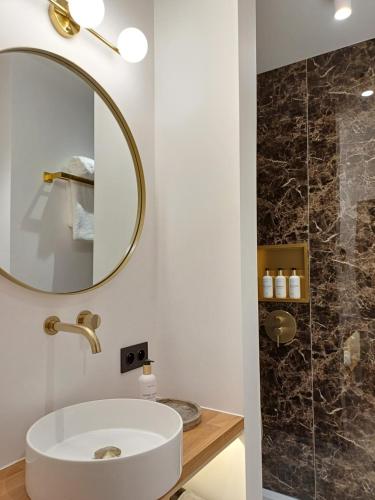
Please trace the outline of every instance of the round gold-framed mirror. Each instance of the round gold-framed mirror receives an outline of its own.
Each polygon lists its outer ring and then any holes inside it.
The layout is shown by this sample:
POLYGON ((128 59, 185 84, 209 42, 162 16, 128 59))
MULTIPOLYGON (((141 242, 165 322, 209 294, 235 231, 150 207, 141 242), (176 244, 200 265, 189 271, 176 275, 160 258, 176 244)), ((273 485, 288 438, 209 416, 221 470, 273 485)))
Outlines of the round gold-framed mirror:
POLYGON ((136 247, 143 227, 146 199, 144 173, 138 149, 131 131, 118 106, 98 82, 74 63, 56 54, 38 49, 21 47, 0 51, 0 168, 0 237, 0 274, 15 283, 31 290, 60 295, 81 293, 99 287, 113 277, 125 266, 136 247))

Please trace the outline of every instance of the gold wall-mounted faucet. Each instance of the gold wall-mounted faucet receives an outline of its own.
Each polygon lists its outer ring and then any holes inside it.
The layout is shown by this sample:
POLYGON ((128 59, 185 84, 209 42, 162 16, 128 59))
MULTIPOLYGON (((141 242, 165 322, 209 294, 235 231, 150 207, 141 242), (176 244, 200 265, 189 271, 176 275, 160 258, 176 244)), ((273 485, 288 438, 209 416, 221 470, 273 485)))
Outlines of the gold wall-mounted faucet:
POLYGON ((78 314, 76 324, 72 324, 61 322, 59 317, 55 316, 51 316, 46 319, 44 323, 44 332, 49 335, 54 335, 60 332, 65 332, 83 335, 88 340, 93 354, 100 353, 101 351, 101 345, 95 331, 101 325, 101 319, 99 315, 93 314, 89 311, 83 311, 78 314))

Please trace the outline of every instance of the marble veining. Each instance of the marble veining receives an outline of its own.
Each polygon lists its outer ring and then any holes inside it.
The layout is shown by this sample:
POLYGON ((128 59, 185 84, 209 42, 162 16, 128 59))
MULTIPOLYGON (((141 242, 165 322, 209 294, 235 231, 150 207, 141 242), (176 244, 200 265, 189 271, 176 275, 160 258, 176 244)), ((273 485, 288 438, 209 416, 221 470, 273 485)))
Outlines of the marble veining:
POLYGON ((308 60, 307 73, 309 92, 309 150, 311 283, 311 300, 316 474, 316 498, 321 499, 364 500, 375 498, 375 355, 374 343, 375 295, 374 290, 375 268, 375 100, 361 97, 362 91, 374 87, 375 65, 375 41, 369 41, 308 60), (360 333, 361 361, 353 371, 344 366, 344 344, 355 331, 360 333))
MULTIPOLYGON (((282 304, 260 303, 260 350, 263 439, 263 479, 265 488, 288 495, 308 500, 314 498, 313 424, 310 317, 310 304, 282 304), (280 348, 265 335, 262 325, 267 313, 280 307, 297 317, 298 334, 291 344, 280 348)), ((306 61, 258 75, 258 159, 257 163, 258 187, 258 244, 294 243, 308 240, 308 183, 307 160, 307 104, 306 61)))
POLYGON ((260 339, 261 391, 263 434, 263 470, 265 487, 272 490, 302 499, 312 499, 314 494, 313 433, 313 420, 311 370, 310 304, 283 304, 276 307, 271 303, 260 303, 260 339), (293 314, 297 321, 298 334, 290 344, 278 346, 266 334, 262 325, 267 313, 277 308, 281 308, 293 314))
POLYGON ((367 99, 361 96, 362 90, 375 89, 375 40, 370 40, 260 75, 258 81, 258 244, 269 244, 308 241, 310 250, 311 304, 260 304, 260 324, 269 310, 284 308, 297 317, 299 333, 291 345, 277 348, 260 328, 262 409, 264 434, 263 445, 263 471, 265 488, 303 499, 336 500, 369 500, 375 498, 375 152, 375 96, 367 99), (347 341, 356 331, 360 336, 360 362, 353 370, 344 365, 344 352, 347 341))
POLYGON ((258 244, 270 244, 305 241, 308 234, 307 187, 307 108, 306 63, 302 62, 259 75, 258 80, 258 148, 257 152, 258 200, 258 244), (286 213, 293 214, 293 217, 285 217, 286 213))

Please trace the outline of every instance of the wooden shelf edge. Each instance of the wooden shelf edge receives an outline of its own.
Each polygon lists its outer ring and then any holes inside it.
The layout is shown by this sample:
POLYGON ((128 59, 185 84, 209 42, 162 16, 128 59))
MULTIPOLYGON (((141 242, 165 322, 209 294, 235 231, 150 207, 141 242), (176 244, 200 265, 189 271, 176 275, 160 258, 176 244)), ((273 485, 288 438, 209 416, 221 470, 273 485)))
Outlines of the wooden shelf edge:
POLYGON ((259 297, 258 302, 262 302, 281 303, 303 303, 307 304, 310 302, 310 298, 296 299, 268 299, 260 298, 259 297))
POLYGON ((227 416, 233 420, 230 426, 206 447, 201 449, 200 452, 193 456, 191 459, 184 463, 183 470, 180 479, 170 491, 159 500, 169 500, 171 496, 179 490, 187 482, 191 479, 202 469, 207 465, 219 454, 236 439, 241 435, 244 430, 244 418, 237 415, 208 410, 202 410, 205 412, 211 412, 220 415, 227 416))
POLYGON ((193 476, 226 448, 230 444, 241 435, 244 429, 244 422, 242 417, 238 417, 241 419, 233 427, 223 434, 214 442, 199 454, 185 466, 182 474, 180 480, 185 482, 192 478, 193 476))

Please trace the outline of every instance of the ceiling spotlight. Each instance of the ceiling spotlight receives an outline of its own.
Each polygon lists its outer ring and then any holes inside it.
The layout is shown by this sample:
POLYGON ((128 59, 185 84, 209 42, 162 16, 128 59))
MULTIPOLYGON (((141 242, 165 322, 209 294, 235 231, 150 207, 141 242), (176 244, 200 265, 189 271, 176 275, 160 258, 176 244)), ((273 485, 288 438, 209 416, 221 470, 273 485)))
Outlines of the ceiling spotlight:
POLYGON ((344 20, 350 17, 352 13, 352 11, 351 0, 335 0, 335 19, 339 21, 344 20))
POLYGON ((374 91, 370 89, 369 90, 363 91, 361 95, 363 97, 369 97, 373 95, 374 93, 374 91))

